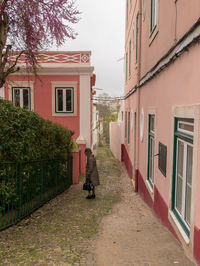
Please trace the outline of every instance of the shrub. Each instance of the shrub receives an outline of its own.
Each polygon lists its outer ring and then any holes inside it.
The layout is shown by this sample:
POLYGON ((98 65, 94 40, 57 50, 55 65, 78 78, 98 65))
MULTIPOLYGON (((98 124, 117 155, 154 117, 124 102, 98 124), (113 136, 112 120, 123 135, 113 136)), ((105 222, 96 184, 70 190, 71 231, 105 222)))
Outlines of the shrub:
POLYGON ((0 161, 14 161, 18 162, 25 161, 45 159, 66 159, 67 155, 70 151, 72 146, 72 138, 73 132, 59 125, 43 119, 36 113, 26 109, 18 108, 14 107, 10 101, 0 100, 0 161))
POLYGON ((57 176, 64 180, 66 173, 66 162, 67 156, 71 150, 72 146, 72 138, 73 132, 59 125, 43 119, 36 113, 25 109, 15 107, 9 102, 4 100, 0 100, 0 217, 10 209, 16 210, 19 205, 19 186, 21 186, 21 195, 22 201, 31 201, 42 193, 41 188, 41 183, 38 178, 41 174, 40 167, 41 160, 58 160, 59 162, 52 161, 45 163, 45 180, 43 186, 47 186, 47 188, 55 186, 55 181, 57 176), (21 185, 19 185, 19 176, 21 176, 21 185), (57 173, 54 172, 56 168, 57 173))

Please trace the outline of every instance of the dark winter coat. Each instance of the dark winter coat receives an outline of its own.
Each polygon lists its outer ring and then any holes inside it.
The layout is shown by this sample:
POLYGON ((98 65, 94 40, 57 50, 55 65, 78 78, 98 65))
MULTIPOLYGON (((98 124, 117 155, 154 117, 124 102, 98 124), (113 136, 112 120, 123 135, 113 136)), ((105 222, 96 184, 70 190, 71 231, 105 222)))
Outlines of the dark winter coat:
POLYGON ((94 186, 96 186, 100 185, 98 172, 96 162, 96 160, 94 156, 95 155, 91 155, 87 157, 86 174, 86 179, 88 179, 92 182, 94 186))

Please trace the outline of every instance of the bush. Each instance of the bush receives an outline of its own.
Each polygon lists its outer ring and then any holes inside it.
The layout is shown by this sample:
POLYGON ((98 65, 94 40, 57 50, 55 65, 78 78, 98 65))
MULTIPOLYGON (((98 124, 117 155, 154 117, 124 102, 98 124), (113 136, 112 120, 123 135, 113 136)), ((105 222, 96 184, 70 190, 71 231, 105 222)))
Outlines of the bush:
POLYGON ((10 101, 0 100, 0 161, 11 161, 20 162, 25 161, 45 159, 49 160, 56 159, 66 159, 67 155, 70 151, 72 146, 72 138, 73 132, 59 125, 43 119, 36 113, 25 109, 19 108, 14 107, 10 101))

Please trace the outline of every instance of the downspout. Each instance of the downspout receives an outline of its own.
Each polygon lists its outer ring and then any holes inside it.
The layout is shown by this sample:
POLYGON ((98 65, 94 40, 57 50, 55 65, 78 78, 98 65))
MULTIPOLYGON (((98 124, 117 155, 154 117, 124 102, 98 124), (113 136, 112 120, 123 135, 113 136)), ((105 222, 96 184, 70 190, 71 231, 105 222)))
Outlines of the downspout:
POLYGON ((138 51, 138 63, 137 82, 137 87, 138 85, 137 92, 137 137, 136 154, 137 154, 136 158, 136 162, 135 179, 135 192, 138 192, 138 187, 139 169, 139 161, 140 149, 139 145, 140 141, 140 89, 139 85, 141 77, 141 47, 142 41, 141 43, 142 35, 142 1, 139 1, 139 11, 138 15, 139 21, 138 20, 139 30, 138 51))

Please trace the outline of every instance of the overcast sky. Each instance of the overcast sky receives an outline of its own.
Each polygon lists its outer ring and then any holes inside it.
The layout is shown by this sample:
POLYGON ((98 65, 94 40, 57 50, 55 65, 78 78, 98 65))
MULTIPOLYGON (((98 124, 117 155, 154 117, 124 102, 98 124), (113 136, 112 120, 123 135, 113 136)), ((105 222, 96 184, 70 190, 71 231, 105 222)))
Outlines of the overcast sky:
POLYGON ((76 40, 71 40, 67 41, 65 46, 62 47, 62 50, 90 50, 92 53, 91 62, 95 69, 96 79, 96 83, 95 87, 103 89, 103 91, 98 91, 98 94, 104 92, 108 93, 111 95, 119 96, 123 94, 124 88, 124 60, 117 61, 124 56, 124 48, 125 2, 124 0, 75 0, 79 10, 82 12, 80 22, 74 27, 78 34, 76 40))

